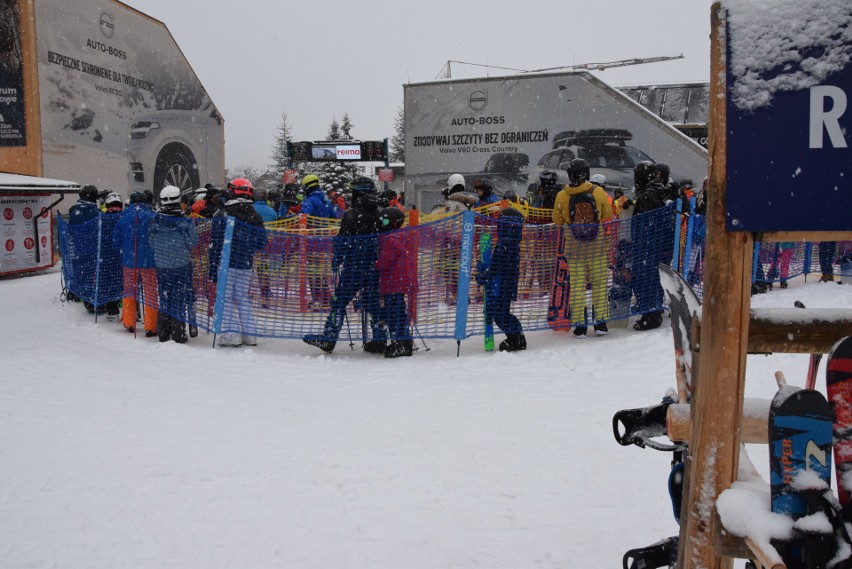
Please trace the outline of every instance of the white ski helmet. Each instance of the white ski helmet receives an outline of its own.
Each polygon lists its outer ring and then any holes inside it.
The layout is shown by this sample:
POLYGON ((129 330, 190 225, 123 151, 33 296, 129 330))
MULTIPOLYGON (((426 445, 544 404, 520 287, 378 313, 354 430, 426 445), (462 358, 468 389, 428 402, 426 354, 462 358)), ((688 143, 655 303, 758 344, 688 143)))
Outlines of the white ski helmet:
POLYGON ((447 187, 451 190, 458 185, 465 187, 465 180, 463 176, 459 174, 452 174, 448 179, 447 183, 447 187))
POLYGON ((160 192, 160 203, 162 206, 166 206, 180 203, 181 196, 181 192, 179 188, 172 185, 167 185, 160 192))
POLYGON ((602 174, 595 174, 590 177, 589 181, 597 185, 604 185, 608 182, 607 181, 606 177, 602 174))

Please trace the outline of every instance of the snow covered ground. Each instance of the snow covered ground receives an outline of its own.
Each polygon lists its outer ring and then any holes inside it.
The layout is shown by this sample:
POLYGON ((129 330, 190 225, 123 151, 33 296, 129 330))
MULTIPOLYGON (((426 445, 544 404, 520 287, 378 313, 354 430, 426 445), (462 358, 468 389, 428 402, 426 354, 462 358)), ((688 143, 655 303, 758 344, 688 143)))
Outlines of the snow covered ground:
MULTIPOLYGON (((518 354, 483 353, 480 337, 464 341, 459 359, 454 341, 429 341, 413 357, 387 360, 349 349, 344 341, 331 357, 297 341, 263 339, 257 348, 211 349, 211 337, 203 334, 184 346, 126 334, 120 324, 88 315, 81 305, 60 303, 60 274, 56 272, 0 282, 0 354, 0 567, 5 568, 393 568, 476 567, 617 568, 626 549, 643 546, 677 533, 666 488, 669 454, 617 445, 611 431, 611 416, 620 409, 656 404, 675 379, 669 320, 661 329, 644 333, 616 329, 607 337, 582 340, 548 331, 528 334, 530 350, 518 354)), ((791 306, 796 299, 811 307, 852 307, 852 288, 796 278, 788 289, 753 297, 753 306, 791 306)), ((791 384, 804 384, 806 355, 749 356, 747 396, 770 398, 775 390, 773 371, 783 370, 791 384)), ((766 446, 749 448, 753 462, 767 479, 766 446)))

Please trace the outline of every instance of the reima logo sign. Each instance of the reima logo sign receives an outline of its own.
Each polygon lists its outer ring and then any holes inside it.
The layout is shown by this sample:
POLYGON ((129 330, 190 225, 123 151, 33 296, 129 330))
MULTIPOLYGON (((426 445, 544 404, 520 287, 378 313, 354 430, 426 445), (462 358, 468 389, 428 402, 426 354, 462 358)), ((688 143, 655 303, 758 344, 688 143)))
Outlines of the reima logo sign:
POLYGON ((360 160, 361 156, 361 151, 359 145, 348 145, 344 146, 336 146, 336 156, 338 160, 360 160))

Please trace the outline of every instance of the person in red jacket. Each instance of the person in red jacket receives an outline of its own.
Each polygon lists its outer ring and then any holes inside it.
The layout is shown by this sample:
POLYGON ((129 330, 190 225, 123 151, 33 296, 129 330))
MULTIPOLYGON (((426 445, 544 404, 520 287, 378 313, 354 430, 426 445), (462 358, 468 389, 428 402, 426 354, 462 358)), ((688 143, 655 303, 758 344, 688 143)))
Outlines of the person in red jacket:
POLYGON ((400 229, 405 221, 405 214, 397 207, 388 207, 382 211, 379 227, 381 234, 379 238, 378 257, 375 266, 379 276, 379 300, 382 307, 382 312, 391 340, 383 353, 386 358, 405 356, 411 356, 413 351, 413 340, 408 323, 408 315, 405 295, 416 290, 416 276, 407 244, 407 238, 403 233, 395 230, 400 229))

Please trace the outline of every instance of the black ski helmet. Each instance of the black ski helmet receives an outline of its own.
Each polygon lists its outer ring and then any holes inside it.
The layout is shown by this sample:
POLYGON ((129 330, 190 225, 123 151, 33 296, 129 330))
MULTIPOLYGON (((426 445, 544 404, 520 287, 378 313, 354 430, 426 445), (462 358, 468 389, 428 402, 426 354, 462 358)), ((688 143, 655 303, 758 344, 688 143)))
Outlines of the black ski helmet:
POLYGON ((589 164, 585 159, 576 158, 571 160, 566 168, 566 170, 569 180, 569 185, 577 187, 584 182, 589 180, 590 174, 589 164))
POLYGON ((655 163, 655 170, 657 175, 658 181, 665 185, 669 184, 670 174, 670 168, 667 164, 663 163, 655 163))
POLYGON ((404 224, 406 217, 404 213, 397 207, 387 207, 382 212, 380 218, 380 230, 385 231, 399 229, 404 224))
POLYGON ((350 187, 353 193, 371 193, 375 194, 377 190, 375 183, 371 178, 364 176, 357 177, 350 183, 350 187))
POLYGON ((383 207, 388 207, 391 201, 397 198, 397 194, 392 190, 388 189, 381 192, 380 195, 380 200, 383 207))
POLYGON ((549 170, 545 170, 540 173, 539 178, 542 186, 547 187, 551 186, 556 185, 558 177, 555 171, 549 170))
POLYGON ((95 203, 98 200, 99 194, 96 186, 92 185, 84 185, 79 191, 78 195, 81 200, 95 203))
POLYGON ((656 169, 653 163, 649 161, 641 161, 634 166, 634 185, 637 190, 644 189, 647 185, 653 181, 656 175, 656 169))

